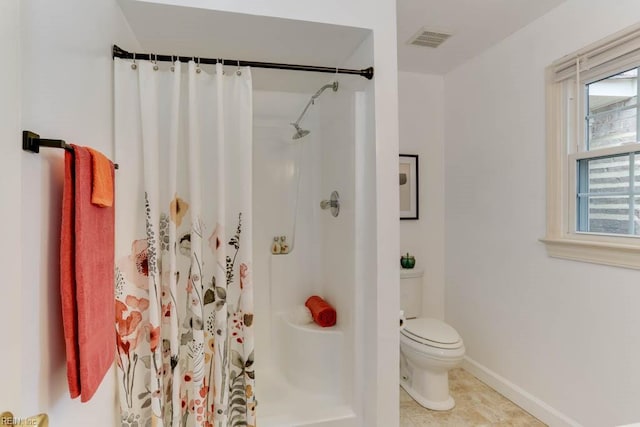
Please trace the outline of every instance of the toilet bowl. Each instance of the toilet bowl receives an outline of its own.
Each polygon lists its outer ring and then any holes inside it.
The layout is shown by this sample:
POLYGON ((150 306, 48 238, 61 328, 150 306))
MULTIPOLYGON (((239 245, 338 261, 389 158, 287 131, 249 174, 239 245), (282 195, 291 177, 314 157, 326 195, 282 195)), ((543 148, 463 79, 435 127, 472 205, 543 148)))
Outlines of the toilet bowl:
POLYGON ((422 281, 423 271, 419 269, 406 270, 402 268, 400 285, 401 289, 401 307, 407 317, 401 328, 400 339, 400 385, 419 404, 429 409, 436 410, 449 410, 455 406, 455 401, 449 394, 448 371, 461 363, 465 353, 464 343, 455 329, 439 319, 425 317, 421 317, 422 291, 422 281))
POLYGON ((456 331, 452 327, 437 319, 425 318, 415 318, 406 321, 400 335, 401 364, 400 369, 400 384, 407 393, 422 406, 434 410, 449 410, 455 406, 455 400, 450 396, 448 381, 448 371, 461 363, 465 353, 465 348, 462 340, 456 331))

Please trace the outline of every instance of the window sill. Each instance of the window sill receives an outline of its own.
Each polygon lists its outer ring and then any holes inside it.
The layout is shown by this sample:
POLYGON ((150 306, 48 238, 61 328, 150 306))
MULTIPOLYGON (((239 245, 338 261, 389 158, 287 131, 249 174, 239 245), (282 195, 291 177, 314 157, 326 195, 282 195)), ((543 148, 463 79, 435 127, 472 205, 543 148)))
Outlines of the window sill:
POLYGON ((640 269, 640 246, 636 245, 623 244, 595 241, 580 240, 568 238, 563 238, 548 237, 539 240, 546 245, 547 254, 552 257, 600 264, 619 267, 635 269, 640 269))

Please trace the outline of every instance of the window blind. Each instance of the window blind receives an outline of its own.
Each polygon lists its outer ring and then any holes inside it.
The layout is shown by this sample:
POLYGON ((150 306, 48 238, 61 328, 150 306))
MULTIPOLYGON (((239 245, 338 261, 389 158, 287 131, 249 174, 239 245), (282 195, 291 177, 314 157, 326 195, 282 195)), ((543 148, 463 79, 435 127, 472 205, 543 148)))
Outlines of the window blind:
POLYGON ((628 28, 605 39, 564 57, 552 64, 554 82, 559 82, 570 79, 574 79, 578 74, 582 80, 593 80, 621 69, 627 66, 632 67, 640 61, 640 24, 628 28))

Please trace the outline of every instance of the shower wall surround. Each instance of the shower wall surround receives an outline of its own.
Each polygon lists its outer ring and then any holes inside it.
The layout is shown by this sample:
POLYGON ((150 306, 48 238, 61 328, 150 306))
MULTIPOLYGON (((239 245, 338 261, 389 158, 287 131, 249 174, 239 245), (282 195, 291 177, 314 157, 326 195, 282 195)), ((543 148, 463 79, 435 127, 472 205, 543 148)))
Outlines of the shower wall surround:
MULTIPOLYGON (((307 392, 314 403, 319 418, 331 417, 337 405, 344 406, 341 416, 350 416, 355 423, 355 412, 348 407, 353 405, 355 305, 355 160, 354 91, 345 90, 328 93, 318 100, 306 116, 302 127, 311 131, 306 136, 294 140, 291 121, 308 100, 308 94, 257 91, 254 96, 254 276, 261 281, 255 285, 255 317, 263 320, 256 323, 256 374, 264 382, 257 384, 258 391, 263 390, 261 422, 269 426, 276 412, 265 397, 275 381, 287 380, 283 387, 297 386, 301 392, 307 392), (313 294, 323 296, 338 310, 337 326, 323 330, 314 325, 299 327, 288 325, 283 314, 302 303, 313 294), (339 191, 345 204, 340 216, 336 218, 321 210, 320 201, 335 188, 339 191), (289 235, 290 252, 286 255, 272 256, 273 235, 289 235), (297 358, 318 361, 306 364, 306 370, 292 371, 297 358), (318 351, 327 353, 324 361, 316 358, 318 351), (318 401, 325 402, 326 410, 323 415, 318 401)), ((288 419, 279 418, 279 422, 313 422, 313 415, 295 414, 300 405, 292 403, 290 408, 277 407, 279 411, 292 417, 288 419)))

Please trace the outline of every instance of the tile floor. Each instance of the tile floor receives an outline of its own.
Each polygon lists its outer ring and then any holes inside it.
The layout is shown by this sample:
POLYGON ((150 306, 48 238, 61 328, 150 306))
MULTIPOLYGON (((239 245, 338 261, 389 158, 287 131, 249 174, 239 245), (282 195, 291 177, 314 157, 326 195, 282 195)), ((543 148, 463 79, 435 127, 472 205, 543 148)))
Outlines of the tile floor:
POLYGON ((541 427, 546 425, 461 368, 450 370, 449 376, 451 393, 456 402, 456 406, 451 411, 432 411, 419 406, 401 387, 400 392, 400 427, 450 426, 461 427, 468 426, 541 427))

